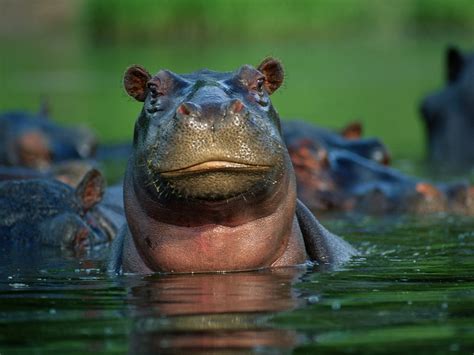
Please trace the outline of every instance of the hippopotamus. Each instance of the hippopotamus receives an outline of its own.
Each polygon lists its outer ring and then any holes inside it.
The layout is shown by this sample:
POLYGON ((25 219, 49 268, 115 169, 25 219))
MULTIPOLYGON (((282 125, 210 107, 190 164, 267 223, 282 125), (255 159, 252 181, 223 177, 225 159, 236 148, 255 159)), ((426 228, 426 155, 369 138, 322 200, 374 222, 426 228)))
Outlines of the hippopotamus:
POLYGON ((41 110, 38 114, 32 114, 21 111, 6 112, 0 115, 0 165, 11 166, 22 166, 36 169, 45 170, 55 163, 73 159, 83 159, 93 157, 97 144, 97 138, 90 130, 84 127, 62 127, 50 120, 48 114, 45 110, 41 110))
POLYGON ((41 170, 19 166, 0 166, 0 181, 11 180, 43 179, 55 179, 71 186, 75 188, 81 183, 85 175, 92 169, 98 169, 98 163, 93 160, 81 160, 77 159, 75 160, 70 160, 54 164, 45 170, 41 170))
POLYGON ((121 196, 122 192, 121 186, 105 190, 105 182, 100 172, 93 168, 83 178, 76 188, 50 178, 38 178, 8 181, 0 182, 0 249, 3 255, 16 254, 30 251, 34 253, 41 247, 49 246, 63 249, 78 255, 85 252, 92 247, 110 242, 115 236, 121 225, 125 221, 121 196))
POLYGON ((446 49, 445 59, 446 73, 446 86, 440 90, 431 94, 424 98, 420 106, 421 113, 426 132, 428 157, 433 166, 447 170, 461 171, 467 169, 471 169, 474 165, 474 146, 472 142, 474 135, 474 54, 464 54, 457 47, 451 46, 446 49))
POLYGON ((283 137, 286 145, 289 146, 305 141, 314 143, 328 151, 336 150, 347 150, 368 159, 373 160, 384 165, 388 165, 390 161, 390 155, 387 148, 376 138, 361 138, 362 126, 359 124, 350 124, 343 129, 341 133, 337 133, 321 127, 299 120, 285 121, 282 124, 283 137))
POLYGON ((133 147, 124 180, 124 203, 127 225, 118 236, 112 248, 109 270, 140 273, 163 272, 217 272, 251 270, 300 264, 310 259, 318 263, 336 265, 347 260, 356 253, 355 249, 342 239, 326 230, 297 198, 294 172, 289 155, 282 138, 279 116, 269 97, 283 84, 284 72, 281 63, 273 58, 266 58, 256 67, 244 65, 232 72, 217 72, 204 69, 188 74, 176 74, 169 70, 162 70, 151 76, 146 69, 138 65, 129 67, 124 76, 124 86, 130 96, 144 105, 134 127, 133 147))
POLYGON ((440 183, 434 183, 406 175, 390 167, 376 162, 346 149, 334 149, 328 150, 316 141, 303 139, 292 141, 288 148, 296 172, 298 192, 298 196, 311 210, 326 211, 354 211, 368 213, 415 213, 450 212, 474 215, 474 188, 468 182, 440 183))

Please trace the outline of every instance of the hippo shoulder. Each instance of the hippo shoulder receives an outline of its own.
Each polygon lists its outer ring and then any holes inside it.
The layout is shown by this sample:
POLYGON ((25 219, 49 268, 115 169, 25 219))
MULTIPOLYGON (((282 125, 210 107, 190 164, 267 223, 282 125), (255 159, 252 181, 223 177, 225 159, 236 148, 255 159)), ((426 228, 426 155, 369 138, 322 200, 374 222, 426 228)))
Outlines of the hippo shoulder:
POLYGON ((111 273, 117 274, 121 273, 122 269, 122 264, 124 243, 125 235, 128 231, 128 227, 126 222, 119 231, 116 237, 113 241, 110 249, 110 253, 107 262, 107 271, 111 273))
POLYGON ((296 214, 298 221, 304 240, 306 251, 311 260, 321 264, 326 264, 337 265, 345 262, 350 259, 352 255, 357 255, 357 251, 348 243, 341 238, 335 235, 324 228, 310 211, 301 201, 297 200, 296 214))
POLYGON ((138 272, 144 274, 148 274, 153 272, 145 264, 139 255, 137 250, 136 250, 130 230, 127 224, 125 223, 120 230, 117 236, 113 241, 109 256, 107 263, 107 272, 115 274, 120 274, 130 272, 138 272))

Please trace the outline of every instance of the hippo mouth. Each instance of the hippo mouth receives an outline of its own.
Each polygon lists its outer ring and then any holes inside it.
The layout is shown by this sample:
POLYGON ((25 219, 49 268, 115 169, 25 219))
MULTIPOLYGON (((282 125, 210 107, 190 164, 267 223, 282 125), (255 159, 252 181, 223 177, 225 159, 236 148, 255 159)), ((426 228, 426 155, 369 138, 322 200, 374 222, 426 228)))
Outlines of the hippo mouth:
POLYGON ((182 197, 207 200, 221 200, 248 193, 255 194, 261 190, 265 190, 268 185, 274 186, 275 176, 275 165, 269 165, 251 164, 232 161, 220 160, 210 160, 178 169, 162 171, 158 173, 165 182, 166 189, 172 194, 182 197))
POLYGON ((246 173, 255 174, 269 172, 273 167, 269 165, 263 165, 239 163, 230 161, 212 160, 214 161, 208 161, 201 163, 196 164, 183 168, 173 170, 165 171, 160 172, 160 175, 165 178, 182 177, 188 175, 192 175, 196 174, 220 172, 237 173, 246 173))

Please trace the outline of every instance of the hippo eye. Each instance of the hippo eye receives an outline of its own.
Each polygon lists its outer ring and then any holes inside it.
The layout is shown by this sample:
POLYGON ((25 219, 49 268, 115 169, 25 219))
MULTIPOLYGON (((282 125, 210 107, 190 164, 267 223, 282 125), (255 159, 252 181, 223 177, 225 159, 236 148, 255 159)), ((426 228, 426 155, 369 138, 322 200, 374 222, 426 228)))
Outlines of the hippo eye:
POLYGON ((151 95, 158 96, 158 95, 161 96, 162 94, 162 93, 158 91, 158 85, 156 83, 150 82, 147 84, 148 90, 153 94, 151 95))
POLYGON ((256 88, 259 93, 263 93, 264 78, 261 78, 257 80, 256 88))

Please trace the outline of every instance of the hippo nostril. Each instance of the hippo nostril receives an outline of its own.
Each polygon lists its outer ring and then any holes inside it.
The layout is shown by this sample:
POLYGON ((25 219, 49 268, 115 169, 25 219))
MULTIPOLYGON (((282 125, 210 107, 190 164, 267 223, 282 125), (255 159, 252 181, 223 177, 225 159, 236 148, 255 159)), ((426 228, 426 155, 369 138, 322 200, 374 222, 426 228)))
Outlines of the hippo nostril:
POLYGON ((231 101, 230 102, 228 106, 228 112, 236 114, 236 113, 240 113, 244 108, 244 104, 239 99, 235 99, 231 101))
POLYGON ((178 114, 185 115, 189 115, 190 113, 189 109, 184 105, 186 104, 182 104, 178 107, 177 112, 178 114))
POLYGON ((178 115, 183 116, 189 116, 194 114, 194 115, 198 113, 200 108, 199 107, 199 106, 190 102, 187 102, 183 103, 178 107, 176 111, 178 115))

